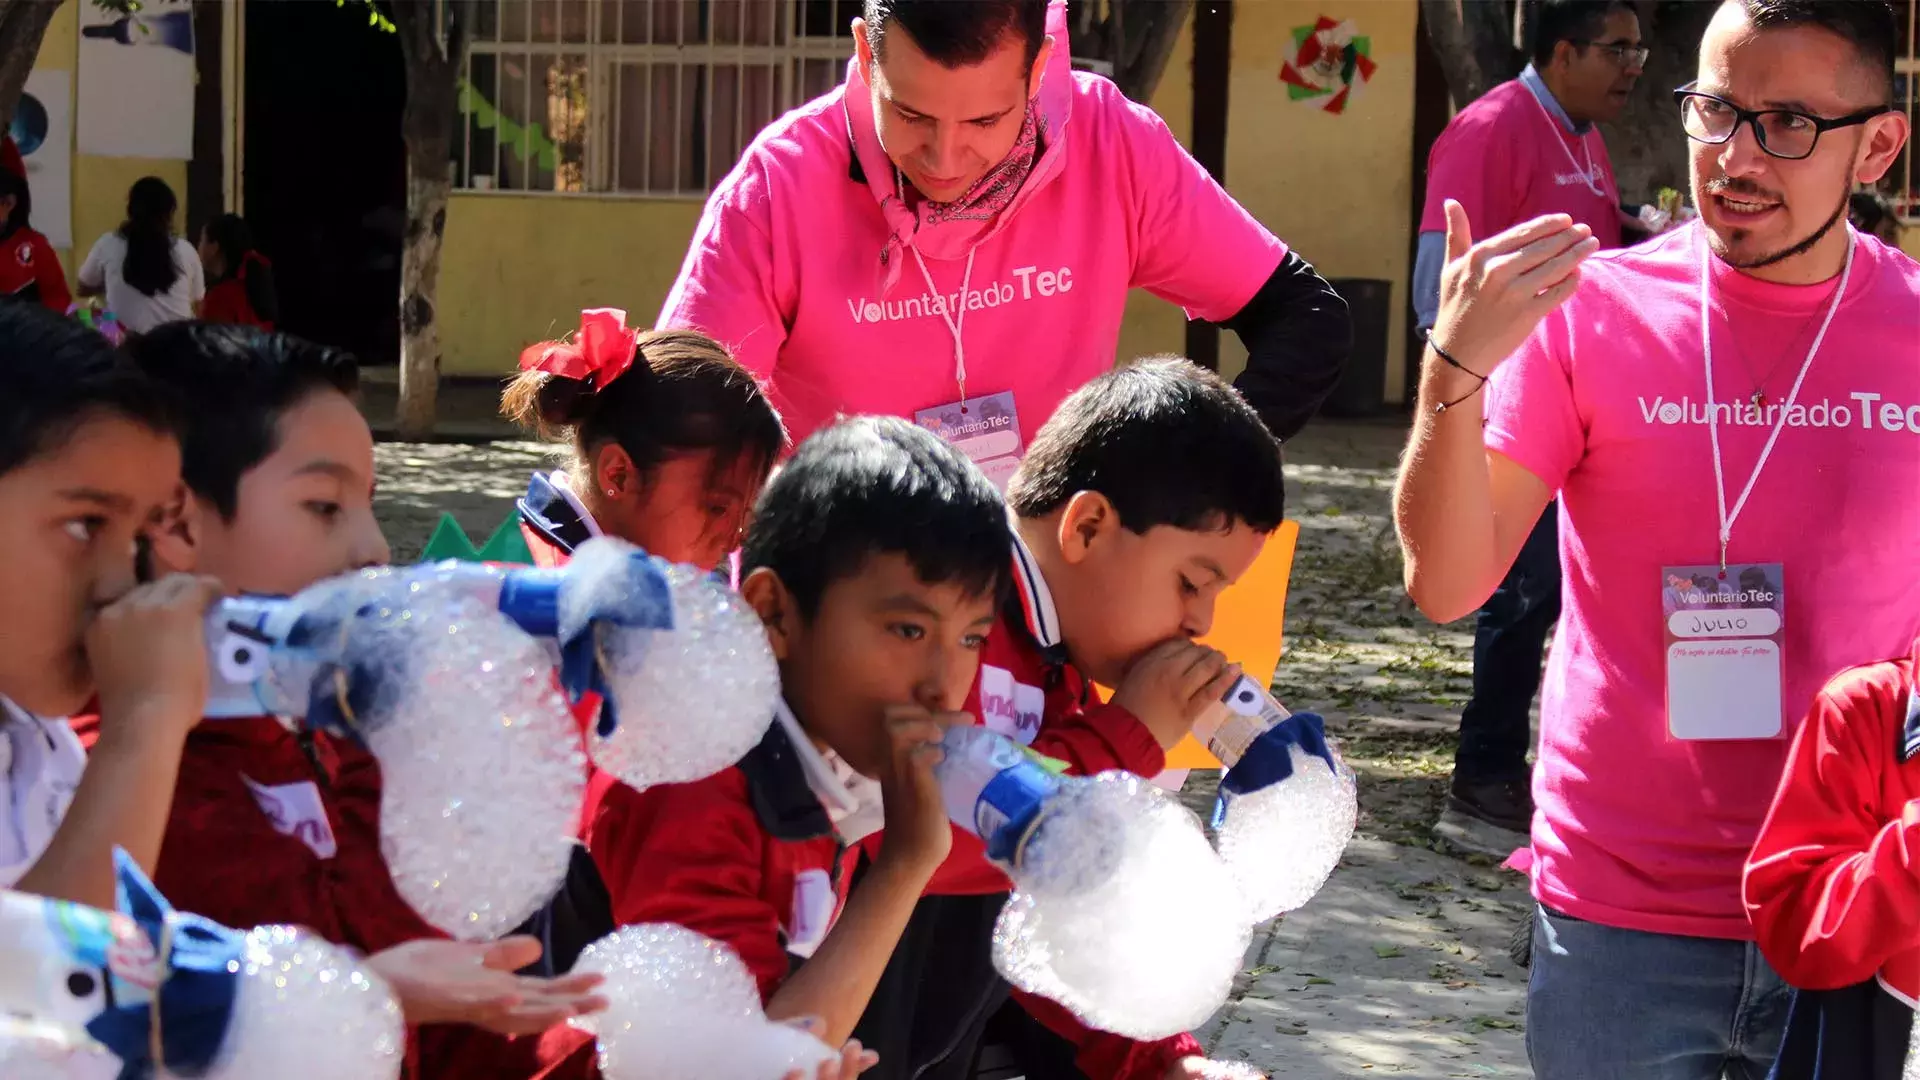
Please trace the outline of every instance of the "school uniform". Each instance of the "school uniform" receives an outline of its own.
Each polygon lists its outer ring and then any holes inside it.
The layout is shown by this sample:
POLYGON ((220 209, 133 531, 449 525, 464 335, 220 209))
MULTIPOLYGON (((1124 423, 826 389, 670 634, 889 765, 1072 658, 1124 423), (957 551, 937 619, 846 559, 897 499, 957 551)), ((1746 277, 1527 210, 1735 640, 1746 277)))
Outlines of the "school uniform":
POLYGON ((250 276, 265 275, 271 289, 271 263, 256 252, 249 252, 242 258, 239 268, 233 273, 208 285, 201 304, 200 319, 205 322, 250 326, 267 331, 274 330, 274 319, 272 314, 256 310, 249 293, 250 276))
MULTIPOLYGON (((927 888, 854 1036, 882 1056, 870 1079, 964 1080, 973 1074, 978 1050, 991 1024, 996 1038, 1009 1038, 1029 1080, 1082 1076, 1119 1080, 1158 1080, 1173 1061, 1205 1052, 1189 1034, 1149 1043, 1090 1029, 1059 1004, 1012 989, 990 965, 993 926, 1012 886, 1008 878, 987 860, 981 840, 956 827, 952 851, 927 888)), ((986 642, 980 672, 964 708, 988 727, 1047 756, 1066 761, 1072 774, 1089 775, 1116 769, 1153 777, 1165 768, 1165 752, 1151 732, 1123 706, 1100 701, 1090 682, 1068 660, 1052 595, 1031 551, 1015 532, 1011 569, 1016 588, 986 642)), ((877 855, 882 837, 874 834, 862 842, 861 869, 877 855)))
POLYGON ((1796 990, 1781 1050, 1772 1075, 1777 1080, 1900 1080, 1920 990, 1920 759, 1919 646, 1906 657, 1846 670, 1827 683, 1795 737, 1775 801, 1746 866, 1744 900, 1766 958, 1796 990))
POLYGON ((58 257, 44 235, 29 227, 23 226, 0 236, 0 298, 37 303, 59 314, 65 315, 71 307, 72 298, 58 257))

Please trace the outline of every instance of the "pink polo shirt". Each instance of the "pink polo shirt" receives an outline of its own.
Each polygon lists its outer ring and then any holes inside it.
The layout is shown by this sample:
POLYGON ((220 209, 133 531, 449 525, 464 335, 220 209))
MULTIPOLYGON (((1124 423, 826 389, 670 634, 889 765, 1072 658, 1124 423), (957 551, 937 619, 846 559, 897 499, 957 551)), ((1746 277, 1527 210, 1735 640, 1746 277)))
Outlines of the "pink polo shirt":
POLYGON ((1106 78, 1069 70, 1063 21, 1040 97, 1048 121, 1038 165, 1014 204, 972 238, 919 237, 930 288, 912 251, 895 248, 891 268, 880 260, 892 233, 876 193, 891 193, 894 179, 876 152, 860 156, 879 167, 856 166, 850 127, 868 116, 865 108, 848 109, 847 95, 869 93, 859 78, 795 110, 763 130, 712 196, 658 324, 699 329, 717 338, 765 383, 797 442, 841 413, 907 415, 959 399, 954 335, 934 298, 942 295, 962 317, 969 398, 1012 391, 1024 445, 1064 398, 1117 361, 1116 350, 1129 288, 1143 288, 1186 309, 1191 317, 1222 321, 1241 310, 1277 268, 1287 248, 1220 189, 1150 109, 1127 100, 1106 78))
POLYGON ((1444 200, 1451 198, 1462 203, 1476 239, 1484 239, 1528 220, 1551 213, 1564 213, 1592 228, 1603 249, 1619 248, 1622 239, 1618 192, 1603 137, 1596 127, 1576 136, 1556 120, 1522 80, 1514 79, 1496 86, 1455 115, 1429 153, 1426 202, 1420 224, 1420 232, 1445 232, 1444 200))
MULTIPOLYGON (((1729 562, 1784 564, 1784 737, 1749 741, 1679 741, 1668 735, 1660 568, 1718 561, 1718 516, 1706 415, 1700 320, 1702 228, 1695 223, 1635 249, 1594 256, 1579 290, 1495 373, 1486 444, 1534 473, 1559 494, 1563 611, 1544 685, 1532 836, 1535 896, 1545 904, 1579 918, 1640 931, 1751 940, 1740 897, 1742 866, 1775 793, 1791 735, 1824 681, 1847 666, 1904 654, 1920 630, 1920 264, 1874 239, 1858 237, 1849 287, 1731 539, 1729 562)), ((1715 263, 1712 314, 1715 396, 1730 508, 1745 484, 1769 433, 1746 406, 1757 382, 1777 409, 1785 402, 1838 281, 1803 288, 1766 284, 1715 263)))

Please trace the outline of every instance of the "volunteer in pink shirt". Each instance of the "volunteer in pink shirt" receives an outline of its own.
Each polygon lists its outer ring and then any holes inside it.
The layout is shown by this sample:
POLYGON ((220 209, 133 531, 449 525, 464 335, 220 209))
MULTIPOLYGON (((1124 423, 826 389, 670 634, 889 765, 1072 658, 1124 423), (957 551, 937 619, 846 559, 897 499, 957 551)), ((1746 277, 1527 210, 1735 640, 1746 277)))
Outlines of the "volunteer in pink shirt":
POLYGON ((1346 306, 1315 271, 1229 197, 1147 107, 1128 101, 1109 80, 1069 68, 1065 3, 1042 0, 867 0, 845 84, 763 130, 710 199, 659 324, 703 329, 764 380, 797 442, 840 413, 895 413, 942 429, 1000 481, 1063 397, 1113 365, 1129 288, 1142 288, 1239 333, 1251 356, 1237 385, 1279 437, 1294 435, 1333 388, 1351 345, 1346 306))
POLYGON ((1469 613, 1493 590, 1541 510, 1558 494, 1565 609, 1546 673, 1532 831, 1535 925, 1526 1037, 1537 1077, 1702 1080, 1765 1076, 1778 1046, 1789 994, 1755 947, 1740 896, 1742 863, 1770 804, 1791 734, 1824 680, 1843 667, 1910 648, 1920 617, 1920 264, 1847 225, 1848 192, 1885 174, 1909 136, 1907 118, 1890 110, 1895 21, 1879 0, 1726 0, 1701 41, 1697 84, 1677 94, 1700 220, 1639 248, 1590 257, 1599 242, 1565 216, 1542 217, 1470 248, 1468 216, 1449 206, 1449 258, 1396 509, 1411 595, 1427 615, 1445 622, 1469 613), (1675 587, 1676 612, 1662 614, 1666 588, 1675 587))
MULTIPOLYGON (((1441 266, 1445 257, 1445 201, 1459 202, 1477 231, 1491 235, 1546 213, 1562 212, 1593 230, 1603 250, 1621 246, 1625 216, 1598 123, 1619 116, 1647 58, 1633 5, 1625 0, 1546 0, 1536 11, 1533 60, 1518 78, 1493 88, 1455 115, 1431 150, 1413 289, 1417 329, 1430 330, 1438 310, 1441 266)), ((1501 859, 1525 842, 1534 807, 1529 791, 1532 701, 1539 686, 1542 653, 1561 608, 1554 511, 1548 508, 1476 621, 1472 693, 1460 716, 1460 737, 1446 806, 1434 831, 1456 847, 1501 859)))

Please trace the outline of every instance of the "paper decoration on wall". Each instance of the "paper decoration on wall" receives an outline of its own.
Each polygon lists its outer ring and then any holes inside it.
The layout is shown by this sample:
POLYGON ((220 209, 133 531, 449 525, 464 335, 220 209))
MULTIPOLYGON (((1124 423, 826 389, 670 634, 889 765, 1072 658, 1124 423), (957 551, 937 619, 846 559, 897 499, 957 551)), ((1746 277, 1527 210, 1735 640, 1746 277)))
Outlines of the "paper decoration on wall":
POLYGON ((11 134, 22 155, 32 201, 31 226, 46 236, 49 244, 56 249, 71 249, 73 245, 71 214, 71 169, 72 123, 70 75, 67 71, 34 70, 28 77, 12 122, 11 134))
POLYGON ((521 124, 504 115, 464 78, 457 83, 457 108, 463 114, 471 117, 477 128, 494 131, 497 144, 511 148, 522 163, 532 160, 540 170, 551 172, 558 166, 558 146, 547 134, 540 123, 521 124))
POLYGON ((89 3, 77 6, 80 16, 78 111, 78 151, 83 154, 181 160, 191 159, 193 150, 195 63, 191 5, 183 0, 144 0, 137 13, 121 15, 89 3))
POLYGON ((484 544, 477 548, 451 514, 443 512, 434 531, 422 550, 421 561, 428 562, 450 559, 468 561, 520 564, 531 564, 532 556, 519 527, 518 512, 512 514, 495 528, 484 544))
POLYGON ((1352 20, 1338 21, 1322 15, 1312 26, 1302 26, 1293 28, 1294 55, 1283 64, 1280 77, 1287 85, 1290 100, 1310 102, 1328 113, 1342 114, 1353 94, 1371 78, 1377 66, 1370 58, 1370 38, 1359 34, 1352 20))

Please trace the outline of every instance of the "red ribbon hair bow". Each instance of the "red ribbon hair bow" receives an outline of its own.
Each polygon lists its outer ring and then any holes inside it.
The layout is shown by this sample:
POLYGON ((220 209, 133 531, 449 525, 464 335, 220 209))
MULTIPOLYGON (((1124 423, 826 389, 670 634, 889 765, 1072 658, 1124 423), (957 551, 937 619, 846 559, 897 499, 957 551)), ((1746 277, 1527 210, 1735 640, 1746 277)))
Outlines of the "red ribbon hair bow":
POLYGON ((623 309, 602 308, 582 310, 580 329, 571 341, 551 341, 534 344, 521 353, 519 369, 538 371, 576 380, 591 381, 595 389, 604 388, 628 369, 634 361, 638 331, 625 326, 626 313, 623 309))

